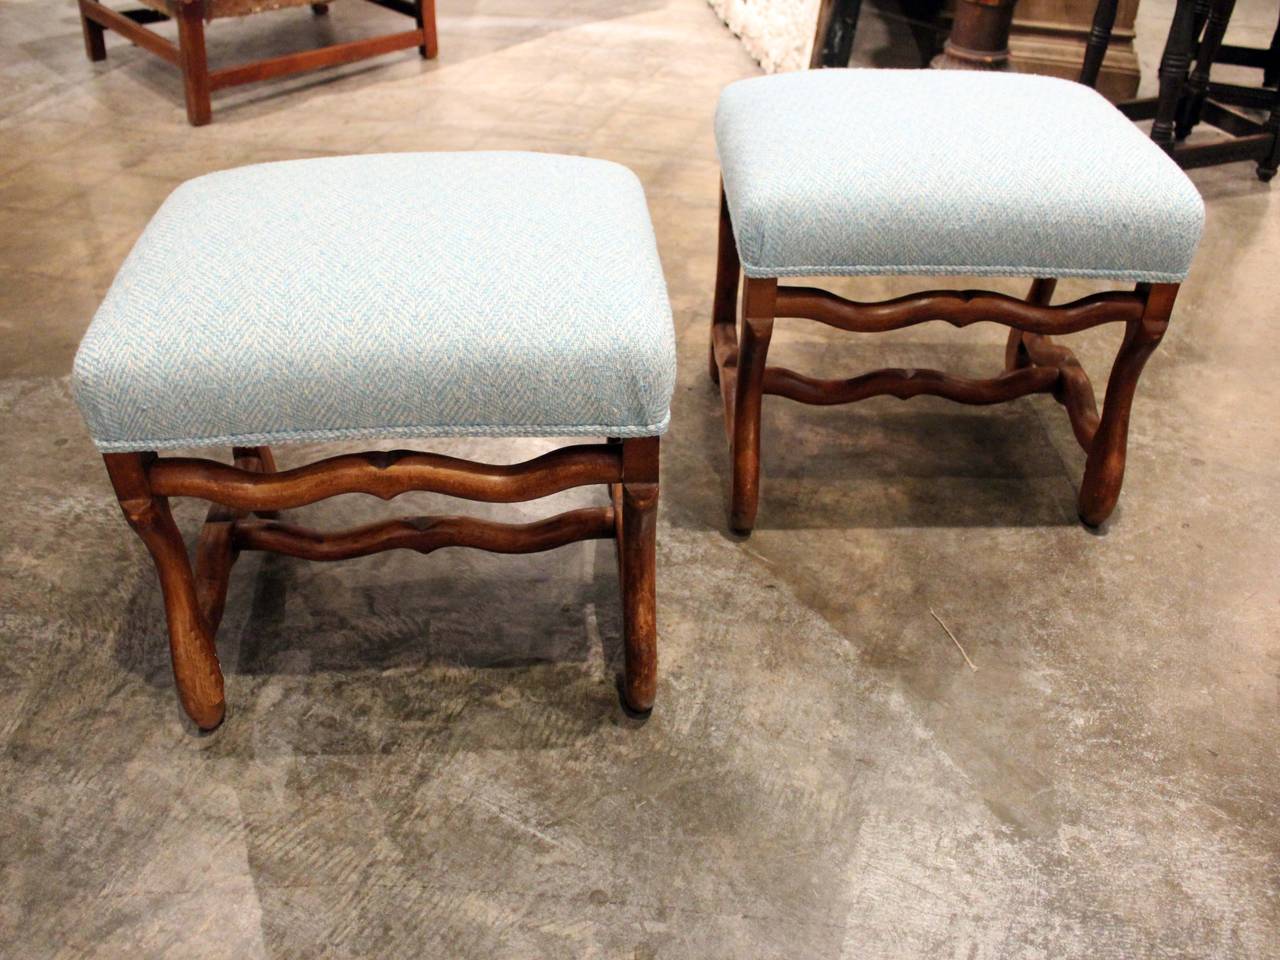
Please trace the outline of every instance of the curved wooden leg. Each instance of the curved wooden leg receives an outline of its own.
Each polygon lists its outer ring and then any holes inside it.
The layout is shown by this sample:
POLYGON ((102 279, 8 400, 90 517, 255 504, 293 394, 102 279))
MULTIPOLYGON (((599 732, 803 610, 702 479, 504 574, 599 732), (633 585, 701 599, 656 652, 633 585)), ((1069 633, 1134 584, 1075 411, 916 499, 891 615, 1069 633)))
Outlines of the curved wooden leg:
POLYGON ((182 538, 173 520, 166 497, 152 495, 147 478, 147 467, 155 454, 124 453, 103 455, 106 466, 126 518, 145 544, 153 557, 162 588, 168 625, 173 669, 180 699, 185 710, 195 724, 205 730, 214 729, 222 721, 225 711, 223 680, 211 632, 198 600, 195 580, 182 538))
POLYGON ((618 532, 622 599, 624 611, 624 668, 622 691, 627 707, 638 712, 648 712, 655 700, 657 659, 656 636, 656 515, 659 495, 658 472, 658 437, 624 440, 624 479, 621 492, 622 519, 618 532))
POLYGON ((741 267, 727 202, 722 185, 720 196, 720 206, 717 263, 709 356, 709 372, 712 382, 719 384, 720 374, 715 352, 715 330, 720 325, 731 327, 735 324, 741 267))
MULTIPOLYGON (((1005 358, 1005 371, 1011 371, 1030 366, 1032 361, 1023 342, 1023 331, 1011 327, 1006 343, 1005 358)), ((1057 283, 1056 278, 1035 278, 1025 300, 1029 303, 1041 306, 1049 306, 1057 283)))
POLYGON ((747 535, 753 528, 758 507, 760 462, 760 423, 764 375, 773 322, 778 280, 746 278, 744 290, 742 331, 738 359, 737 385, 735 393, 732 445, 732 496, 730 526, 736 532, 747 535))
POLYGON ((1178 288, 1178 284, 1153 284, 1138 287, 1147 296, 1143 317, 1127 324, 1124 338, 1109 378, 1101 418, 1088 454, 1084 479, 1078 496, 1078 513, 1084 523, 1093 527, 1101 525, 1111 514, 1118 500, 1125 472, 1127 437, 1131 407, 1139 377, 1148 358, 1159 343, 1166 329, 1178 288))

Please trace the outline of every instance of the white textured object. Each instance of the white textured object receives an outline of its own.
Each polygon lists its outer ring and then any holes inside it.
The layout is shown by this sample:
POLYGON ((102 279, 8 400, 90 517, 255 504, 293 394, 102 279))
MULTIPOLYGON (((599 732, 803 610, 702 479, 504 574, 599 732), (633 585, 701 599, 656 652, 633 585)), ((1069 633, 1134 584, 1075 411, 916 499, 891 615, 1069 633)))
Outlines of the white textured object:
POLYGON ((707 0, 715 11, 741 40, 749 53, 759 62, 766 73, 771 73, 803 69, 809 64, 821 0, 707 0))

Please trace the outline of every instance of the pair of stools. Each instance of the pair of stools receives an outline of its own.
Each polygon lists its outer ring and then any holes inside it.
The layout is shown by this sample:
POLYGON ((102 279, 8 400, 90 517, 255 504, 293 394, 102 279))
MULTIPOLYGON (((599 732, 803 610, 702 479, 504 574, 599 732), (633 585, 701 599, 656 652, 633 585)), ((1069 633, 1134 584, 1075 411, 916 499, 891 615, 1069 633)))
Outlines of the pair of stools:
MULTIPOLYGON (((630 170, 594 159, 526 153, 437 153, 315 159, 252 166, 199 178, 176 189, 140 237, 83 340, 74 369, 74 391, 126 516, 154 557, 163 592, 175 675, 182 704, 199 728, 214 728, 224 716, 223 682, 214 645, 232 563, 246 549, 331 561, 399 548, 428 552, 450 545, 521 554, 594 538, 617 540, 624 619, 623 700, 634 711, 651 709, 656 687, 655 551, 660 447, 675 381, 675 341, 670 308, 642 188, 630 170), (457 517, 403 519, 331 534, 297 527, 278 514, 345 492, 392 498, 408 491, 431 491, 478 501, 515 503, 594 483, 608 487, 607 503, 518 526, 457 517), (277 471, 269 446, 282 443, 444 436, 596 437, 516 465, 491 465, 408 451, 347 454, 277 471), (213 502, 191 563, 167 501, 177 495, 213 502), (157 452, 215 445, 233 447, 234 464, 157 452)), ((1029 76, 857 70, 806 73, 743 81, 724 91, 715 123, 724 181, 710 369, 722 392, 733 463, 731 525, 749 531, 757 513, 762 395, 772 393, 810 404, 929 393, 968 403, 995 403, 1043 391, 1062 401, 1088 460, 1078 506, 1085 523, 1098 525, 1112 512, 1122 482, 1130 407, 1139 372, 1161 336, 1197 243, 1204 213, 1198 193, 1172 161, 1095 92, 1064 81, 1029 76), (1002 373, 988 380, 965 380, 929 370, 886 370, 843 381, 815 380, 765 363, 772 326, 776 317, 808 318, 850 331, 878 332, 938 318, 960 327, 987 319, 1011 327, 1002 373), (856 303, 814 288, 779 285, 784 276, 885 274, 1026 276, 1036 278, 1027 300, 986 292, 930 292, 879 303, 856 303), (1126 328, 1100 415, 1088 380, 1072 354, 1049 337, 1112 321, 1126 328), (1136 287, 1051 306, 1054 279, 1066 275, 1136 282, 1136 287), (734 323, 742 272, 741 327, 734 323)))

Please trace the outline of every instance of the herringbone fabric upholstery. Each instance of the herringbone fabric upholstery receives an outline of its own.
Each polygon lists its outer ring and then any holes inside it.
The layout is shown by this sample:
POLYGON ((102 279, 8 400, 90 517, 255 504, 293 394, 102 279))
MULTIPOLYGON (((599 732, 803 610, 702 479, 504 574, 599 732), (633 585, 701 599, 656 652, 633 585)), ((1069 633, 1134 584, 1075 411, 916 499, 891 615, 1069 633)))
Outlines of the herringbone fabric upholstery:
POLYGON ((184 184, 164 203, 125 262, 79 348, 74 367, 74 390, 95 442, 105 451, 377 437, 476 435, 513 436, 609 435, 627 437, 664 433, 675 376, 674 336, 670 308, 642 188, 629 169, 599 160, 530 153, 438 153, 309 159, 251 166, 202 177, 184 184))
POLYGON ((1039 76, 952 71, 854 69, 803 72, 739 81, 723 91, 716 116, 716 136, 728 203, 745 272, 754 277, 905 274, 932 275, 1081 276, 1142 281, 1180 281, 1186 274, 1201 233, 1204 206, 1194 186, 1168 156, 1099 94, 1077 83, 1039 76))

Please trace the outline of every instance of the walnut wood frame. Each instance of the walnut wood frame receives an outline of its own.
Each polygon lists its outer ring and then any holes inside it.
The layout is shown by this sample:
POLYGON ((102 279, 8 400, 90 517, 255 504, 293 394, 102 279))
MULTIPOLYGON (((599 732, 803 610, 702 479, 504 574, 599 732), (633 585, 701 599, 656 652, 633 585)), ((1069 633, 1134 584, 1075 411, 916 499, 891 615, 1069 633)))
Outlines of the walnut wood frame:
MULTIPOLYGON (((211 122, 211 92, 216 90, 368 58, 416 46, 424 59, 434 59, 438 52, 435 0, 368 0, 375 4, 413 18, 416 24, 413 30, 347 42, 210 71, 205 51, 205 0, 170 0, 170 8, 179 28, 177 45, 144 25, 171 18, 150 8, 118 11, 96 0, 78 0, 86 53, 91 62, 106 59, 104 31, 109 28, 179 68, 183 77, 187 117, 193 127, 211 122)), ((315 15, 327 14, 327 4, 312 4, 315 15)))
POLYGON ((744 535, 753 529, 759 500, 762 398, 767 394, 818 405, 847 403, 885 394, 904 399, 921 395, 939 396, 966 404, 997 404, 1035 393, 1050 393, 1064 407, 1087 460, 1077 505, 1083 523, 1096 527, 1109 517, 1117 503, 1124 475, 1130 411, 1140 372, 1165 332, 1179 284, 1138 284, 1134 292, 1100 292, 1064 305, 1050 306, 1056 279, 1035 279, 1025 300, 989 291, 929 291, 875 303, 854 302, 815 287, 780 286, 777 278, 744 278, 741 301, 741 336, 737 317, 741 268, 730 215, 722 187, 717 271, 711 333, 709 373, 720 389, 732 465, 731 528, 744 535), (966 379, 927 369, 883 369, 845 380, 820 380, 765 363, 775 318, 804 318, 853 332, 884 332, 938 319, 960 328, 985 320, 1010 327, 1003 372, 991 379, 966 379), (1113 366, 1101 415, 1090 379, 1069 349, 1050 338, 1112 322, 1125 323, 1125 335, 1113 366))
POLYGON ((215 729, 225 714, 224 684, 213 639, 223 613, 230 571, 241 550, 262 550, 310 560, 339 560, 394 549, 410 549, 425 554, 444 547, 462 546, 500 553, 532 553, 587 539, 616 539, 623 608, 624 664, 621 691, 627 707, 640 713, 652 709, 656 685, 655 556, 659 461, 657 436, 564 447, 518 465, 492 465, 413 451, 374 452, 339 456, 279 472, 267 447, 235 447, 233 465, 200 458, 160 457, 153 452, 103 454, 107 470, 126 519, 149 549, 156 566, 164 598, 175 681, 184 710, 201 730, 215 729), (514 525, 461 517, 405 518, 337 532, 314 531, 281 521, 275 513, 346 493, 364 493, 388 500, 408 491, 436 492, 475 501, 510 503, 538 499, 566 489, 593 484, 608 485, 609 506, 572 510, 533 523, 514 525), (169 497, 192 496, 212 502, 191 563, 170 511, 169 497))

